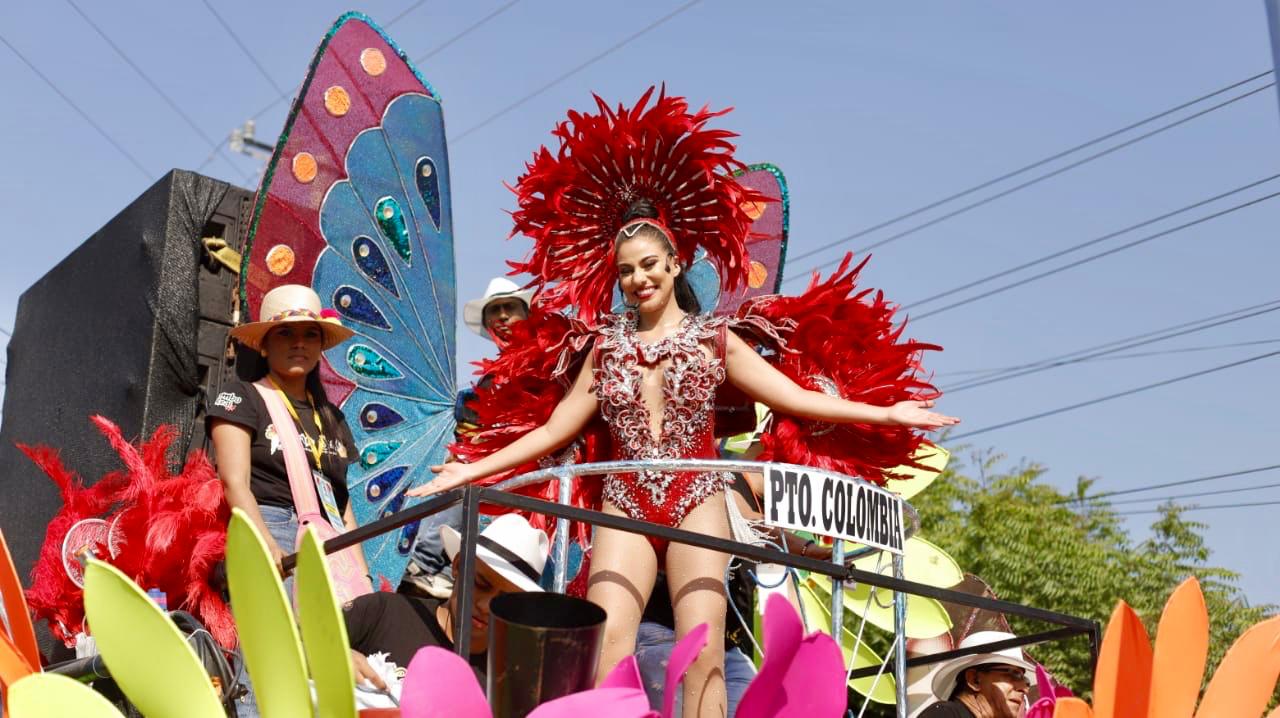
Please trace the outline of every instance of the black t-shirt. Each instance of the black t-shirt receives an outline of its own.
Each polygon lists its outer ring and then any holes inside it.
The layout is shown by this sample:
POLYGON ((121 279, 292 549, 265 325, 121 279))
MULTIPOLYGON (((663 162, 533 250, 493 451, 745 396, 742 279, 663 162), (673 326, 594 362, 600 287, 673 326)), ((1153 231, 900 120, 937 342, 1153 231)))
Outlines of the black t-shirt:
POLYGON ((934 704, 921 713, 918 718, 975 718, 974 714, 962 703, 955 701, 945 701, 934 704))
MULTIPOLYGON (((262 397, 250 383, 237 381, 226 386, 208 405, 206 425, 211 432, 216 419, 246 427, 252 434, 250 453, 250 489, 259 505, 294 508, 293 498, 280 442, 262 397)), ((327 431, 321 462, 323 472, 333 488, 339 511, 345 511, 348 500, 346 477, 348 465, 359 458, 352 435, 340 411, 334 408, 339 420, 335 431, 327 431)), ((301 421, 294 423, 307 453, 308 467, 315 468, 311 452, 318 435, 310 403, 290 400, 301 421)))
MULTIPOLYGON (((754 607, 755 584, 747 570, 753 570, 755 564, 741 560, 730 576, 728 598, 745 620, 752 620, 754 607)), ((642 621, 656 623, 674 631, 675 622, 668 584, 664 573, 658 572, 654 587, 642 616, 642 621)), ((725 650, 736 647, 748 656, 753 655, 754 649, 750 636, 752 628, 742 623, 731 607, 725 622, 725 650)), ((735 473, 732 490, 743 496, 752 507, 758 505, 744 477, 735 473)))
MULTIPOLYGON (((439 599, 431 599, 390 592, 376 592, 358 597, 344 605, 343 613, 351 648, 365 655, 385 651, 401 671, 405 670, 416 652, 426 646, 435 646, 451 651, 456 650, 437 619, 437 610, 443 602, 439 599)), ((486 654, 481 653, 470 656, 470 663, 481 686, 485 686, 486 654)))

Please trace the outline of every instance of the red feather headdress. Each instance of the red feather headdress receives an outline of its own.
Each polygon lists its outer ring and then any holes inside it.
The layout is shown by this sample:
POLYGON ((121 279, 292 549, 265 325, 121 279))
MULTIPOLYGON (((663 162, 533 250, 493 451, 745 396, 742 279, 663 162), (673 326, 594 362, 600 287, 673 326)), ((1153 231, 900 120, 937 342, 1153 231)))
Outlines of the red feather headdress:
POLYGON ((531 273, 540 289, 540 301, 550 308, 577 307, 581 319, 591 323, 609 310, 615 273, 611 260, 614 240, 628 207, 634 200, 645 199, 658 208, 659 222, 669 230, 681 260, 689 264, 700 247, 720 272, 724 291, 745 285, 747 266, 746 240, 752 221, 743 205, 769 201, 762 194, 741 185, 731 173, 746 167, 734 158, 733 132, 706 128, 706 123, 730 110, 690 112, 686 99, 660 93, 652 107, 647 106, 655 88, 650 88, 630 110, 620 105, 615 111, 596 95, 597 114, 573 112, 552 131, 561 143, 557 153, 541 147, 513 188, 520 208, 513 213, 514 233, 526 234, 535 241, 527 261, 510 263, 517 273, 531 273))

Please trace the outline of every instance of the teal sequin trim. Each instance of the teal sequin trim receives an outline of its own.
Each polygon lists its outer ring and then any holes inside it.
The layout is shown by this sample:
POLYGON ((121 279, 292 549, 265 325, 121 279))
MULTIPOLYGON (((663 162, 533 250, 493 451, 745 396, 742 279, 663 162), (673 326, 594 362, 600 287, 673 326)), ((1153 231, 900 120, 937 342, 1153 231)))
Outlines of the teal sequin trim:
POLYGON ((363 376, 375 379, 396 379, 404 376, 393 365, 377 352, 370 347, 362 344, 355 344, 348 350, 347 361, 352 370, 363 376))
POLYGON ((391 244, 407 265, 411 263, 411 248, 409 234, 403 211, 398 201, 393 197, 388 196, 379 199, 375 206, 375 218, 383 235, 391 244))
POLYGON ((381 464, 402 445, 402 442, 396 441, 385 441, 381 442, 376 442, 367 446, 361 451, 360 458, 361 467, 367 470, 381 464))

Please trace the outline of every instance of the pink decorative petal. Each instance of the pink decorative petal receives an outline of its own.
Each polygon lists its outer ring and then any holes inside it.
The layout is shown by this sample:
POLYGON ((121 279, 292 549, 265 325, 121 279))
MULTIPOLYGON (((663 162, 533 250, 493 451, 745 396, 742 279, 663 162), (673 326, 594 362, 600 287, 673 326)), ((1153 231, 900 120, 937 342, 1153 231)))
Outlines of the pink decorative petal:
POLYGON ((673 647, 665 676, 666 680, 664 691, 662 718, 671 718, 674 708, 675 697, 685 674, 707 643, 709 628, 707 624, 701 624, 692 630, 673 647))
POLYGON ((429 645, 418 651, 408 666, 401 694, 401 714, 405 718, 492 718, 485 695, 468 663, 452 652, 429 645))
POLYGON ((631 655, 620 661, 604 680, 600 684, 596 689, 619 688, 637 689, 643 691, 644 687, 642 679, 635 656, 631 655))
POLYGON ((583 718, 587 716, 602 718, 657 718, 658 714, 650 710, 646 693, 641 688, 610 687, 612 688, 599 688, 565 696, 543 704, 529 714, 527 718, 583 718))
POLYGON ((803 627, 799 616, 786 598, 775 594, 767 603, 764 624, 764 661, 758 674, 746 691, 736 713, 739 718, 833 718, 842 715, 846 702, 843 656, 835 640, 820 632, 802 639, 803 627))

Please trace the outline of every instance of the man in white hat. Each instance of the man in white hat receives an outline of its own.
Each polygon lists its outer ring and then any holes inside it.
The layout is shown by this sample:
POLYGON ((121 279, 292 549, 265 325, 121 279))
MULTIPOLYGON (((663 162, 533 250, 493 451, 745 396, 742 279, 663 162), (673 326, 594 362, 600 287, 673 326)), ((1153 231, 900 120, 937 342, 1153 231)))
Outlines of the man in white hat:
MULTIPOLYGON (((428 598, 399 593, 379 592, 358 597, 344 606, 344 616, 358 680, 367 679, 380 689, 386 687, 370 668, 365 656, 385 651, 403 674, 414 654, 422 647, 432 645, 454 651, 455 616, 459 613, 459 592, 455 589, 446 599, 428 598)), ((539 583, 549 551, 547 535, 530 525, 526 519, 516 514, 504 514, 494 519, 478 536, 475 582, 471 595, 470 662, 480 681, 484 685, 491 600, 506 593, 542 590, 539 583)), ((450 526, 442 526, 439 532, 456 574, 458 570, 461 535, 450 526)))
MULTIPOLYGON (((940 700, 920 714, 920 718, 1019 718, 1023 713, 1030 684, 1028 675, 1034 671, 1034 665, 1026 659, 1021 649, 1015 647, 992 652, 978 653, 960 657, 944 664, 932 678, 933 695, 940 700)), ((978 631, 964 638, 960 644, 961 650, 1015 638, 1013 634, 997 631, 978 631)))
MULTIPOLYGON (((510 338, 512 325, 528 318, 533 289, 522 289, 512 281, 504 277, 496 277, 490 280, 483 296, 469 301, 463 307, 463 321, 473 332, 494 342, 501 352, 510 338)), ((417 590, 436 597, 448 596, 453 586, 448 562, 444 560, 445 551, 440 539, 440 528, 451 525, 455 530, 461 525, 461 505, 455 505, 425 519, 420 528, 404 581, 417 590)), ((474 396, 474 389, 466 388, 459 392, 455 406, 455 415, 460 431, 475 424, 475 416, 466 406, 467 401, 474 396)))

